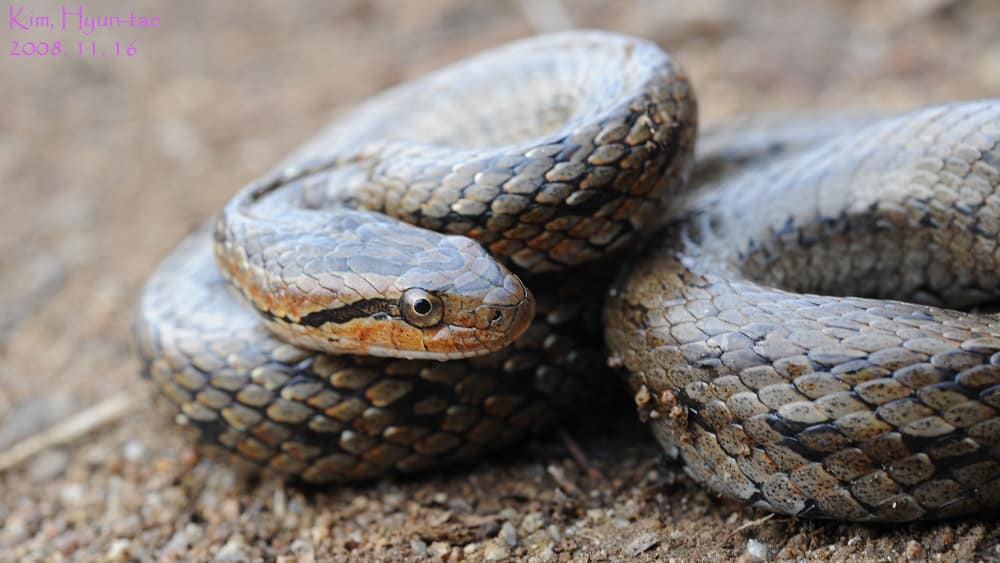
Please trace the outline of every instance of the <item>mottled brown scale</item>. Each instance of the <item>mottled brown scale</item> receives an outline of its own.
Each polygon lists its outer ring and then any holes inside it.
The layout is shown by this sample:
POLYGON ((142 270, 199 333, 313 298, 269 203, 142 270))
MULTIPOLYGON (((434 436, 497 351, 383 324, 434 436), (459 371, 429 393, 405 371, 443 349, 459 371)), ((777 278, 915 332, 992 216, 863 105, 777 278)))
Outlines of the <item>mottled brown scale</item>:
POLYGON ((1000 295, 1000 100, 945 105, 880 119, 745 121, 709 135, 696 168, 697 189, 614 286, 604 310, 611 361, 627 370, 630 387, 648 396, 669 393, 686 413, 683 424, 650 417, 649 423, 662 446, 684 458, 687 472, 714 490, 765 509, 796 515, 867 521, 895 521, 951 517, 1000 505, 1000 390, 996 360, 1000 323, 998 316, 946 308, 986 305, 1000 295))

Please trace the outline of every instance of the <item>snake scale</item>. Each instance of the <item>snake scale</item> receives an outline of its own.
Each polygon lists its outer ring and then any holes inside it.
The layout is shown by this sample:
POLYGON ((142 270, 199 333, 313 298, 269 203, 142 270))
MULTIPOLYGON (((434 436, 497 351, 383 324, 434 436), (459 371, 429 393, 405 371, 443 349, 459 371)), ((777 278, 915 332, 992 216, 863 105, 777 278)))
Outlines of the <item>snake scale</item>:
POLYGON ((1000 503, 1000 330, 996 316, 945 309, 982 307, 997 297, 1000 217, 1000 102, 957 103, 889 117, 738 123, 703 135, 696 163, 697 104, 683 70, 652 43, 605 32, 568 32, 518 41, 394 88, 368 101, 237 195, 217 218, 185 240, 151 277, 140 303, 136 331, 145 373, 183 422, 200 430, 203 442, 279 473, 314 482, 361 480, 444 465, 508 445, 564 414, 587 412, 592 398, 614 390, 604 362, 624 373, 639 410, 668 454, 682 457, 688 473, 714 490, 760 508, 802 516, 868 521, 951 517, 1000 503))

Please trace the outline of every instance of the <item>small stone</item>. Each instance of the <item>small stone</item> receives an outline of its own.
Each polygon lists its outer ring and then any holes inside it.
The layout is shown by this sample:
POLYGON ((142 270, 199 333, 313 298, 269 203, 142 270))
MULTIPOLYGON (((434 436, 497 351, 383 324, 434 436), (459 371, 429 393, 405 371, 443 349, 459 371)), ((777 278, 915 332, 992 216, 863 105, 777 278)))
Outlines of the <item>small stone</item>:
POLYGON ((106 559, 110 561, 124 561, 129 559, 130 544, 130 540, 122 538, 113 540, 106 554, 106 559))
POLYGON ((526 514, 520 524, 520 528, 523 533, 529 534, 543 527, 546 523, 545 517, 539 512, 531 512, 526 514))
POLYGON ((227 498, 222 502, 220 511, 225 521, 234 521, 238 519, 241 510, 239 501, 234 498, 227 498))
POLYGON ((135 537, 142 529, 142 522, 141 517, 137 514, 133 513, 125 516, 116 522, 113 528, 113 533, 118 536, 127 537, 135 537))
POLYGON ((944 526, 936 531, 931 537, 925 540, 929 549, 935 553, 942 553, 950 548, 955 542, 955 535, 952 526, 944 526))
POLYGON ((10 543, 16 543, 22 541, 28 537, 28 528, 26 522, 22 519, 8 519, 2 529, 2 536, 10 543))
POLYGON ((51 480, 62 474, 68 464, 69 458, 69 454, 62 450, 49 450, 39 455, 31 464, 29 468, 29 474, 33 481, 39 482, 51 480))
POLYGON ((394 508, 398 508, 402 507, 405 503, 407 496, 401 493, 388 493, 383 497, 383 501, 386 506, 394 508))
POLYGON ((77 505, 83 500, 85 492, 83 485, 75 483, 69 484, 61 488, 59 492, 59 498, 64 504, 71 505, 77 505))
POLYGON ((247 547, 243 536, 239 534, 234 534, 218 552, 216 555, 216 560, 225 561, 247 561, 250 557, 250 553, 247 547))
POLYGON ((620 516, 627 519, 632 520, 639 516, 640 510, 638 503, 637 504, 634 500, 630 500, 618 511, 620 516))
POLYGON ((908 560, 923 560, 926 554, 924 549, 918 541, 914 540, 909 540, 905 547, 905 555, 908 560))
POLYGON ((201 540, 204 536, 204 529, 201 525, 193 523, 188 523, 184 528, 184 533, 187 537, 190 543, 195 543, 201 540))
MULTIPOLYGON (((324 513, 319 516, 311 529, 311 536, 313 543, 317 544, 330 537, 330 533, 332 524, 332 519, 329 513, 324 513)), ((425 545, 425 552, 426 550, 426 543, 425 545)))
POLYGON ((485 561, 495 561, 504 559, 510 556, 509 548, 501 542, 494 540, 490 540, 485 543, 484 546, 483 556, 485 561))
POLYGON ((471 513, 472 509, 471 505, 464 499, 459 497, 455 497, 448 500, 448 508, 457 513, 462 514, 471 513))
POLYGON ((164 547, 164 553, 181 552, 186 550, 191 543, 184 530, 177 530, 171 537, 170 539, 164 547))
POLYGON ((768 561, 770 556, 769 546, 766 542, 751 538, 747 542, 746 552, 752 561, 768 561))
POLYGON ((446 542, 442 542, 438 541, 431 544, 428 551, 430 556, 436 558, 440 559, 447 555, 451 550, 451 546, 446 542))
POLYGON ((315 553, 312 545, 305 538, 297 538, 290 544, 291 551, 299 556, 301 561, 313 561, 309 558, 314 558, 315 553))
POLYGON ((508 521, 502 525, 498 538, 504 542, 510 547, 515 547, 518 542, 517 534, 513 525, 508 521))
POLYGON ((555 560, 556 556, 554 549, 554 545, 550 544, 544 548, 541 552, 535 556, 542 561, 550 561, 555 560))
POLYGON ((527 549, 529 553, 537 554, 549 547, 556 544, 545 530, 539 530, 525 537, 521 540, 521 544, 527 549))
POLYGON ((646 531, 637 533, 630 539, 626 547, 627 552, 632 558, 651 549, 661 542, 656 534, 646 531))
POLYGON ((123 449, 123 454, 126 460, 133 463, 141 461, 146 457, 146 449, 143 443, 137 440, 131 440, 126 443, 123 449))
POLYGON ((414 539, 410 541, 410 547, 413 552, 417 555, 421 557, 427 557, 428 553, 428 548, 427 543, 419 539, 414 539))

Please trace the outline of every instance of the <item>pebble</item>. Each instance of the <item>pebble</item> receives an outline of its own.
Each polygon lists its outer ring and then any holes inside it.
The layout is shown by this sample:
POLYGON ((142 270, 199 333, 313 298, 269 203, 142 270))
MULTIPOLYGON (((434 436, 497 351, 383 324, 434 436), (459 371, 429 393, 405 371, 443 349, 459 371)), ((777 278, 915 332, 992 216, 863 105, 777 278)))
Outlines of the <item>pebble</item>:
POLYGON ((930 538, 925 538, 928 547, 932 552, 941 553, 947 550, 955 543, 955 536, 954 531, 951 526, 945 526, 930 534, 930 538))
POLYGON ((9 543, 13 544, 23 541, 29 536, 27 523, 22 519, 18 518, 16 519, 8 519, 5 523, 2 530, 2 537, 9 543))
POLYGON ((446 542, 442 542, 438 541, 431 544, 428 551, 431 557, 434 557, 440 559, 447 555, 451 550, 451 545, 446 542))
POLYGON ((905 555, 908 560, 920 560, 925 559, 926 553, 922 545, 917 540, 909 540, 905 547, 905 555))
POLYGON ((67 466, 70 458, 69 454, 63 450, 49 450, 36 457, 29 467, 29 475, 33 481, 38 482, 49 481, 61 475, 67 466))
POLYGON ((628 500, 624 506, 618 511, 620 516, 627 519, 632 520, 638 517, 640 513, 640 509, 638 504, 633 500, 628 500))
POLYGON ((508 547, 501 542, 494 539, 488 541, 484 544, 483 557, 485 561, 495 561, 505 559, 510 556, 510 551, 508 547))
POLYGON ((105 556, 108 561, 124 561, 129 559, 130 545, 130 540, 121 538, 112 541, 105 556))
POLYGON ((123 446, 123 455, 128 462, 135 463, 141 461, 146 457, 146 449, 144 444, 138 440, 130 440, 123 446))
POLYGON ((416 554, 421 557, 426 557, 428 554, 428 548, 427 544, 423 541, 418 539, 414 539, 410 541, 410 547, 412 551, 416 554))
POLYGON ((216 560, 223 561, 247 561, 250 557, 249 550, 242 535, 240 534, 234 534, 218 552, 216 555, 216 560))
POLYGON ((529 534, 545 526, 546 522, 546 518, 540 512, 530 512, 525 515, 520 524, 520 528, 523 533, 529 534))
POLYGON ((82 484, 72 483, 62 487, 59 492, 59 497, 62 502, 67 505, 76 505, 80 503, 85 495, 85 490, 82 484))
MULTIPOLYGON (((319 543, 330 536, 331 528, 333 524, 333 518, 329 513, 324 512, 316 520, 311 530, 311 537, 314 543, 319 543)), ((425 545, 425 552, 426 550, 426 543, 425 545)))
POLYGON ((387 493, 382 499, 384 504, 389 507, 395 508, 399 508, 403 506, 407 498, 405 494, 401 493, 387 493))
POLYGON ((632 536, 628 542, 625 549, 629 556, 634 557, 655 547, 661 540, 656 534, 646 531, 642 531, 632 536))
POLYGON ((510 547, 515 547, 518 542, 517 533, 513 525, 508 521, 502 525, 498 538, 506 543, 510 547))
POLYGON ((464 499, 459 497, 455 497, 448 500, 447 505, 449 509, 457 513, 464 514, 470 513, 473 511, 472 506, 464 499))
POLYGON ((747 541, 746 552, 750 559, 756 561, 765 561, 769 560, 770 554, 770 546, 765 542, 752 538, 747 541))
POLYGON ((234 498, 227 498, 222 502, 220 511, 225 521, 234 521, 239 517, 241 509, 239 501, 234 498))
POLYGON ((539 561, 550 561, 555 560, 556 556, 554 549, 554 545, 550 544, 551 545, 546 546, 542 551, 531 559, 536 559, 539 561))
POLYGON ((122 516, 122 519, 116 522, 113 528, 113 533, 119 536, 126 537, 135 537, 142 529, 142 519, 138 514, 133 513, 122 516))
POLYGON ((550 534, 543 530, 539 530, 523 538, 523 544, 532 552, 539 552, 554 544, 553 539, 550 534))
POLYGON ((191 543, 191 541, 183 530, 177 530, 171 537, 170 539, 164 547, 164 552, 168 553, 173 552, 180 552, 186 549, 191 543))

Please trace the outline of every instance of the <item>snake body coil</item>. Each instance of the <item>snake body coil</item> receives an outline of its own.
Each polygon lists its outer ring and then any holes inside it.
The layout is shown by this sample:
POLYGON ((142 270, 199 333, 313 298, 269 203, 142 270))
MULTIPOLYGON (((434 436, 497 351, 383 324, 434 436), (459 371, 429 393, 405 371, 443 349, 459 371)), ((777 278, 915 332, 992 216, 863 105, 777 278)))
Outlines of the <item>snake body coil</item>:
POLYGON ((903 520, 954 516, 1000 503, 1000 328, 996 317, 943 309, 986 303, 1000 294, 1000 103, 953 104, 880 120, 860 119, 792 124, 765 131, 751 121, 709 137, 695 174, 701 184, 692 194, 682 193, 694 146, 696 107, 684 74, 661 50, 646 42, 597 31, 537 37, 478 56, 375 97, 234 198, 215 223, 184 241, 152 277, 140 303, 137 332, 146 375, 205 442, 278 472, 316 482, 367 479, 444 464, 509 444, 565 411, 578 410, 604 384, 600 308, 615 251, 635 247, 668 210, 672 218, 614 285, 603 311, 610 364, 625 367, 637 404, 667 451, 682 456, 692 477, 755 506, 795 515, 857 520, 903 520))
POLYGON ((206 228, 186 240, 153 275, 140 302, 137 334, 146 374, 175 407, 181 420, 201 430, 203 441, 281 473, 317 482, 368 479, 393 471, 413 471, 498 449, 543 426, 561 411, 581 409, 585 398, 608 386, 601 370, 600 304, 609 269, 589 273, 572 267, 607 256, 642 232, 683 185, 694 143, 695 102, 683 74, 663 52, 649 43, 604 32, 559 34, 522 41, 473 58, 377 96, 334 125, 268 175, 239 193, 216 221, 213 240, 206 228), (529 281, 537 304, 505 264, 529 281))
MULTIPOLYGON (((701 188, 684 207, 684 218, 657 235, 652 252, 621 278, 606 306, 606 334, 613 362, 628 369, 630 384, 661 445, 683 457, 688 473, 716 491, 765 509, 796 515, 867 521, 949 517, 1000 504, 1000 317, 881 299, 892 298, 944 306, 973 306, 1000 296, 1000 103, 989 101, 940 106, 844 128, 830 127, 831 134, 786 135, 786 141, 805 145, 771 157, 755 155, 750 142, 737 151, 745 161, 701 188)), ((725 160, 726 142, 712 143, 720 152, 705 156, 704 162, 725 160)))

